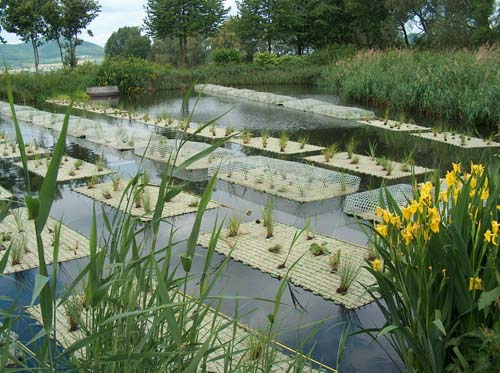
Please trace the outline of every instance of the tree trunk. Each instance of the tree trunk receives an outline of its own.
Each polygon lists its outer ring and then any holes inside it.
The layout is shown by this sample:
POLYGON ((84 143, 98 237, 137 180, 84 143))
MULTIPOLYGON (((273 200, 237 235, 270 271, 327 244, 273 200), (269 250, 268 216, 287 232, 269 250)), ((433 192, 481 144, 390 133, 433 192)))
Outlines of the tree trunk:
POLYGON ((267 45, 268 49, 267 47, 269 53, 273 52, 272 51, 272 44, 270 39, 268 39, 267 41, 267 45))
POLYGON ((36 39, 32 38, 31 39, 34 54, 35 72, 38 73, 39 62, 39 58, 38 47, 36 39))
POLYGON ((71 69, 72 69, 76 68, 77 64, 76 55, 76 48, 78 41, 76 35, 73 41, 71 39, 69 42, 69 53, 70 65, 71 69))
POLYGON ((302 56, 303 52, 302 46, 299 42, 297 45, 296 52, 296 53, 298 56, 302 56))
POLYGON ((186 67, 187 63, 187 38, 185 35, 181 35, 179 38, 180 56, 180 66, 182 67, 186 67))
POLYGON ((56 40, 59 50, 60 54, 61 62, 64 68, 65 64, 63 52, 62 46, 59 39, 56 40))
POLYGON ((405 43, 407 48, 410 48, 410 44, 408 38, 408 36, 404 23, 402 22, 401 21, 400 26, 404 36, 405 43))
POLYGON ((187 44, 188 42, 187 37, 185 34, 183 45, 184 43, 183 62, 184 66, 188 66, 188 56, 187 58, 188 48, 187 44))

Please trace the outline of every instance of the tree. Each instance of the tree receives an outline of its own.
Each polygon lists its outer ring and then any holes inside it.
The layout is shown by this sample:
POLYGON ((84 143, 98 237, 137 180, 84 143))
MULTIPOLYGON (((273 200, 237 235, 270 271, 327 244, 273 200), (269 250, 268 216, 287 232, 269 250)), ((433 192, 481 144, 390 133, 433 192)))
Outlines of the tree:
POLYGON ((311 6, 314 6, 315 0, 277 0, 276 3, 275 17, 276 25, 276 36, 288 45, 293 45, 298 56, 302 55, 303 50, 309 45, 311 25, 310 12, 309 10, 311 6))
POLYGON ((185 67, 187 63, 187 41, 189 37, 195 37, 201 35, 207 36, 213 34, 220 25, 229 9, 225 9, 222 0, 148 0, 146 7, 146 18, 144 22, 149 35, 156 39, 178 38, 180 55, 180 64, 185 67))
MULTIPOLYGON (((1 27, 3 23, 2 21, 4 17, 4 11, 5 5, 3 1, 0 1, 0 34, 2 31, 2 27, 1 27)), ((0 35, 0 43, 4 43, 6 42, 4 38, 0 35)))
POLYGON ((62 11, 60 2, 57 0, 47 0, 44 6, 43 11, 44 18, 46 22, 46 29, 44 34, 47 40, 55 41, 58 47, 62 64, 65 65, 65 60, 64 56, 63 47, 62 33, 64 26, 62 16, 62 11))
POLYGON ((281 42, 294 48, 297 55, 302 55, 305 50, 312 47, 324 47, 334 43, 340 43, 345 39, 349 37, 350 30, 347 26, 352 19, 345 11, 342 0, 275 0, 275 10, 276 36, 281 42))
POLYGON ((239 19, 235 17, 228 17, 224 22, 211 39, 211 45, 212 49, 218 49, 222 48, 233 49, 240 49, 242 45, 240 37, 238 34, 237 24, 239 19))
POLYGON ((495 30, 494 22, 498 22, 500 14, 500 2, 498 5, 498 12, 495 12, 496 5, 495 0, 476 0, 471 2, 471 16, 473 20, 473 29, 471 37, 473 45, 481 45, 487 43, 496 43, 499 39, 499 35, 498 30, 495 30), (489 21, 493 17, 493 22, 489 21))
POLYGON ((352 34, 355 44, 368 47, 376 47, 380 48, 392 45, 396 42, 397 38, 396 30, 397 26, 390 16, 390 12, 384 0, 346 0, 346 11, 352 18, 350 26, 351 26, 352 34))
POLYGON ((112 33, 105 46, 105 53, 106 57, 137 57, 145 59, 150 55, 151 45, 150 39, 146 36, 141 34, 139 27, 123 27, 112 33))
POLYGON ((385 0, 396 23, 405 35, 407 28, 412 28, 420 31, 417 41, 420 45, 437 48, 455 48, 479 46, 485 43, 494 43, 498 41, 499 33, 495 28, 495 0, 385 0))
POLYGON ((35 71, 38 71, 39 61, 40 61, 38 48, 42 45, 44 41, 43 36, 46 29, 46 24, 42 12, 44 5, 44 0, 3 0, 0 5, 4 10, 1 22, 5 31, 16 34, 22 41, 31 43, 33 49, 34 55, 35 71))
MULTIPOLYGON (((163 64, 178 65, 180 61, 180 52, 178 40, 173 38, 159 40, 159 39, 154 40, 151 50, 151 58, 156 62, 163 64)), ((186 54, 187 66, 192 67, 208 63, 210 54, 210 48, 209 39, 201 35, 187 38, 186 47, 186 54)))
MULTIPOLYGON (((66 62, 71 68, 75 68, 77 64, 76 51, 76 47, 83 42, 78 37, 81 32, 86 29, 91 22, 97 17, 101 9, 100 6, 96 0, 60 0, 61 18, 62 26, 61 35, 65 40, 66 58, 66 62)), ((92 37, 92 32, 88 30, 87 31, 92 37)))
POLYGON ((249 47, 247 51, 253 53, 259 49, 258 46, 261 42, 265 42, 268 52, 272 52, 273 48, 273 43, 278 40, 276 20, 276 0, 242 0, 237 2, 238 9, 240 14, 240 19, 238 23, 238 27, 242 38, 249 47))

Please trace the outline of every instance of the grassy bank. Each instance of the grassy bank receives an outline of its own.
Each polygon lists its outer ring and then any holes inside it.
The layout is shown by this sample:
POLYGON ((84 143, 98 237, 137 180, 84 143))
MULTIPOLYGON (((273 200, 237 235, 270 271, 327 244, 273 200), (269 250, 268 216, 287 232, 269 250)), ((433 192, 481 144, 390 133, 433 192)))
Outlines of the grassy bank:
MULTIPOLYGON (((60 70, 38 75, 31 73, 24 73, 14 74, 10 76, 12 83, 12 92, 17 103, 30 103, 61 94, 70 94, 76 91, 85 91, 86 87, 93 85, 95 81, 95 77, 97 70, 97 66, 90 64, 86 64, 72 71, 68 70, 60 70)), ((0 74, 0 99, 7 100, 7 76, 4 74, 0 74)))
POLYGON ((97 73, 96 80, 99 85, 118 85, 123 93, 134 93, 146 90, 157 91, 175 89, 195 83, 208 83, 226 85, 243 85, 248 86, 268 84, 275 85, 314 85, 321 74, 322 68, 309 65, 265 66, 259 66, 251 64, 243 64, 220 66, 222 65, 210 65, 189 69, 176 69, 156 64, 146 64, 139 60, 114 60, 103 63, 97 73))
MULTIPOLYGON (((260 66, 249 64, 242 64, 225 66, 211 65, 190 69, 176 69, 166 66, 132 59, 106 61, 100 66, 85 64, 74 71, 62 70, 39 75, 35 75, 31 73, 19 73, 11 76, 14 95, 17 102, 32 102, 60 95, 68 95, 75 91, 84 91, 86 87, 94 85, 118 85, 122 94, 140 94, 147 91, 151 92, 183 88, 195 83, 208 83, 226 85, 250 86, 267 84, 272 85, 313 85, 320 77, 323 68, 310 65, 260 66)), ((0 79, 0 95, 4 100, 7 96, 5 75, 1 74, 0 79)))
POLYGON ((399 110, 412 111, 435 116, 442 116, 459 120, 464 125, 473 123, 477 125, 495 125, 499 122, 500 114, 500 50, 490 49, 482 49, 476 52, 464 51, 451 52, 397 51, 364 51, 357 53, 354 57, 340 61, 325 69, 320 80, 321 85, 340 93, 345 100, 367 102, 385 106, 393 106, 399 110))

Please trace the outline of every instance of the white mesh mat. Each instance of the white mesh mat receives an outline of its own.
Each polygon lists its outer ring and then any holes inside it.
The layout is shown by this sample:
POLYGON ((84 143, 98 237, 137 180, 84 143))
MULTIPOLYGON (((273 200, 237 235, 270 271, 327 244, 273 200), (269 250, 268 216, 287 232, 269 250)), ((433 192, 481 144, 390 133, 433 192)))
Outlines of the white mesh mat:
POLYGON ((247 89, 238 89, 234 88, 215 85, 208 84, 206 85, 200 84, 195 86, 195 91, 200 92, 207 94, 219 96, 227 96, 231 97, 248 99, 248 100, 277 105, 282 105, 286 102, 291 101, 296 101, 297 99, 292 97, 266 92, 259 92, 247 89))
POLYGON ((219 167, 211 167, 208 175, 212 175, 219 169, 218 177, 223 180, 255 189, 267 193, 300 202, 309 202, 332 198, 352 193, 359 189, 360 177, 325 169, 301 163, 257 156, 233 159, 223 164, 219 167))
POLYGON ((292 97, 265 92, 259 92, 247 89, 238 89, 208 84, 206 85, 200 84, 195 86, 195 91, 218 96, 227 96, 261 102, 276 105, 281 105, 288 108, 343 119, 365 119, 374 117, 374 113, 370 111, 354 107, 349 107, 332 104, 314 99, 297 99, 292 97))
POLYGON ((12 193, 1 186, 0 187, 0 201, 5 200, 11 199, 13 197, 12 193))
MULTIPOLYGON (((211 146, 209 144, 187 141, 183 141, 175 139, 169 139, 159 136, 153 136, 148 146, 138 147, 135 152, 140 156, 162 162, 172 161, 177 156, 176 165, 178 165, 211 146)), ((187 170, 196 170, 207 169, 211 167, 216 168, 234 158, 243 157, 242 153, 223 148, 218 148, 207 156, 199 160, 188 166, 187 170)))
MULTIPOLYGON (((132 128, 127 126, 118 126, 100 122, 95 120, 84 118, 77 116, 70 116, 69 121, 68 134, 75 137, 83 137, 94 143, 108 146, 116 149, 123 150, 133 149, 137 146, 145 146, 149 140, 151 133, 145 129, 132 128)), ((28 121, 35 125, 55 130, 60 131, 64 122, 65 114, 44 112, 28 106, 23 106, 15 105, 16 114, 20 120, 28 121)), ((0 114, 10 115, 10 107, 4 101, 0 106, 0 114)))
MULTIPOLYGON (((376 214, 377 207, 381 207, 380 202, 381 193, 385 203, 387 203, 387 194, 380 188, 371 190, 347 196, 344 205, 344 212, 347 214, 356 216, 368 220, 379 220, 380 218, 376 214)), ((406 206, 408 199, 413 199, 413 189, 411 185, 407 184, 396 184, 385 188, 399 206, 402 207, 406 206)))

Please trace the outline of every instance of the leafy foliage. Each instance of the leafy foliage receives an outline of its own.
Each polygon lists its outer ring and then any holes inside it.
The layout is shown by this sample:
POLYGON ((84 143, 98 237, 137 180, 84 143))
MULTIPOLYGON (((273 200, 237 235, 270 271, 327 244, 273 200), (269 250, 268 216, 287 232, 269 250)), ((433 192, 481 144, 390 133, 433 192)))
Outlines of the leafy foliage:
POLYGON ((240 52, 236 49, 226 48, 221 48, 212 50, 212 59, 215 64, 223 65, 241 62, 242 57, 240 52))
POLYGON ((151 42, 147 36, 141 35, 139 27, 123 27, 114 32, 113 32, 107 41, 105 47, 105 53, 106 57, 135 57, 145 59, 149 57, 151 46, 151 42))
POLYGON ((125 94, 129 94, 140 93, 149 88, 158 77, 159 74, 169 70, 169 66, 161 66, 157 64, 147 63, 142 59, 130 57, 126 59, 106 59, 100 66, 97 75, 96 80, 99 85, 114 85, 118 86, 121 92, 125 94))

